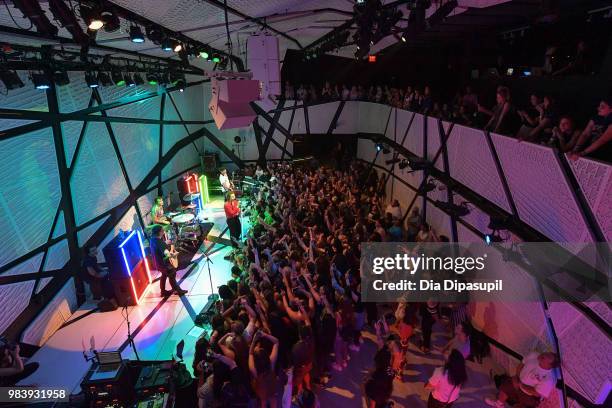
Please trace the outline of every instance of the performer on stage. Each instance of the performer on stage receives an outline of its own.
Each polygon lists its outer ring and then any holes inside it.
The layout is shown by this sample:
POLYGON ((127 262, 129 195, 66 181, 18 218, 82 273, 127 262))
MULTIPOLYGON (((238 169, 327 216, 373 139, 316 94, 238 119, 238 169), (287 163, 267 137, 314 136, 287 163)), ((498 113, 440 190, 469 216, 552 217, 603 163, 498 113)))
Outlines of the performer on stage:
POLYGON ((227 222, 229 228, 231 241, 234 248, 238 247, 241 234, 241 226, 240 215, 241 211, 239 207, 239 203, 236 199, 235 192, 230 192, 227 197, 224 206, 227 222))
POLYGON ((85 248, 85 254, 82 265, 83 269, 83 273, 82 277, 84 281, 88 283, 94 300, 100 300, 104 295, 104 282, 108 274, 108 269, 100 266, 97 259, 98 253, 97 246, 91 245, 85 248))
POLYGON ((165 225, 169 225, 171 223, 169 219, 164 215, 163 198, 162 196, 157 196, 151 210, 151 219, 153 224, 165 225))
POLYGON ((223 189, 224 194, 225 194, 232 190, 233 186, 229 178, 227 173, 227 169, 223 168, 221 170, 220 168, 220 173, 219 180, 221 185, 223 189))
POLYGON ((156 225, 151 229, 152 237, 150 241, 150 247, 154 265, 157 270, 161 273, 160 282, 161 295, 166 296, 174 292, 180 295, 184 295, 188 291, 181 289, 176 279, 176 271, 177 263, 176 256, 178 254, 171 249, 162 238, 164 233, 162 225, 156 225), (169 280, 173 291, 167 291, 165 286, 167 278, 169 280))

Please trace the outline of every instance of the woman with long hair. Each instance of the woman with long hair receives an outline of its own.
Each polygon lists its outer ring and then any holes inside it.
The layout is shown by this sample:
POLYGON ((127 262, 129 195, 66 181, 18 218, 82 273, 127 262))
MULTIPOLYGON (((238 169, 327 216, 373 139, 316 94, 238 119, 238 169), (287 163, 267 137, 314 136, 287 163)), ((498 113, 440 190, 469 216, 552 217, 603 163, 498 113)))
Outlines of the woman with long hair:
POLYGON ((458 350, 453 349, 449 355, 444 366, 435 369, 432 376, 424 387, 431 390, 428 401, 428 408, 450 408, 459 397, 460 391, 462 386, 467 380, 467 374, 464 357, 458 350))
POLYGON ((391 366, 392 354, 390 350, 385 346, 377 351, 374 358, 375 367, 374 370, 364 384, 364 389, 367 400, 367 408, 383 408, 387 406, 393 390, 394 371, 391 366))

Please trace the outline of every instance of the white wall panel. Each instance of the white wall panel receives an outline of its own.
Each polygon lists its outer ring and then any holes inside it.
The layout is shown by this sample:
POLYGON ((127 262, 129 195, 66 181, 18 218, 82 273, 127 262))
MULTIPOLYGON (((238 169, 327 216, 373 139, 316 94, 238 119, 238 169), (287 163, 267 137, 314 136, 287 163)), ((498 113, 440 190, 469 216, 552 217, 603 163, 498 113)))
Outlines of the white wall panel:
POLYGON ((104 123, 90 122, 87 128, 79 155, 76 160, 76 164, 71 179, 71 185, 76 222, 79 225, 116 206, 127 197, 129 193, 126 182, 123 177, 119 164, 104 123))
MULTIPOLYGON (((192 87, 185 88, 183 92, 177 91, 171 92, 170 94, 178 109, 183 120, 205 120, 205 111, 210 112, 208 108, 209 100, 204 95, 202 86, 194 86, 192 87)), ((203 126, 194 124, 192 125, 187 125, 190 134, 203 126)), ((168 97, 166 104, 171 103, 168 97)))
POLYGON ((56 87, 59 107, 59 111, 62 113, 66 113, 86 109, 91 98, 92 90, 86 83, 84 77, 84 72, 69 71, 68 74, 70 81, 69 85, 56 87))
POLYGON ((340 103, 341 102, 331 102, 325 104, 310 106, 306 109, 308 110, 309 128, 311 134, 326 134, 340 103))
POLYGON ((514 139, 492 133, 493 140, 521 219, 547 236, 550 240, 565 242, 586 242, 592 240, 574 197, 556 158, 554 151, 546 147, 527 143, 519 143, 514 139))
POLYGON ((35 281, 34 280, 10 284, 0 286, 0 305, 2 305, 2 314, 0 318, 0 333, 4 332, 9 325, 13 322, 26 307, 29 303, 31 294, 34 287, 35 281))
POLYGON ((136 124, 120 123, 113 123, 112 127, 132 186, 137 186, 158 162, 159 148, 159 125, 136 124))
POLYGON ((612 200, 609 198, 612 197, 612 165, 585 158, 581 158, 576 161, 569 161, 573 171, 593 213, 607 241, 612 241, 612 200))
POLYGON ((487 143, 486 137, 483 131, 455 124, 447 142, 450 176, 478 193, 490 201, 509 212, 510 207, 505 196, 501 181, 496 168, 494 160, 487 143))
MULTIPOLYGON (((167 153, 172 147, 175 143, 184 138, 188 135, 187 129, 182 125, 163 125, 163 154, 167 153)), ((180 120, 177 112, 173 105, 168 101, 167 101, 164 108, 164 120, 172 120, 176 121, 180 120)))
POLYGON ((346 101, 337 123, 337 125, 333 132, 339 134, 354 134, 360 131, 358 127, 359 106, 360 102, 354 101, 346 101))
POLYGON ((37 346, 42 346, 53 334, 63 324, 69 320, 72 314, 77 308, 77 301, 74 281, 71 277, 63 287, 53 298, 36 318, 26 329, 21 339, 22 342, 37 346))
POLYGON ((0 142, 0 150, 4 156, 4 160, 0 161, 0 229, 5 237, 0 242, 0 266, 5 264, 25 253, 38 247, 47 241, 55 214, 61 197, 55 150, 51 128, 47 128, 5 140, 0 142))
POLYGON ((70 257, 69 249, 67 240, 65 239, 53 245, 53 246, 48 249, 47 256, 43 270, 44 271, 48 271, 60 269, 65 266, 68 261, 70 257))
MULTIPOLYGON (((441 146, 441 142, 438 122, 438 118, 427 117, 427 159, 431 161, 435 157, 439 150, 441 146)), ((438 168, 442 168, 443 161, 443 157, 442 153, 438 156, 438 160, 436 162, 438 168)))
POLYGON ((392 108, 391 113, 388 124, 386 128, 385 134, 386 138, 396 142, 399 144, 403 135, 400 130, 397 129, 397 120, 398 112, 397 114, 398 109, 392 108))
POLYGON ((306 126, 303 106, 302 108, 296 108, 295 111, 292 126, 289 130, 291 134, 306 134, 306 126))
POLYGON ((106 216, 77 232, 77 238, 79 247, 83 247, 96 230, 110 217, 106 216))
POLYGON ((76 148, 83 126, 83 122, 79 121, 66 121, 61 123, 62 134, 66 159, 68 167, 72 163, 73 157, 75 153, 76 148))
POLYGON ((423 141, 424 123, 425 117, 420 114, 414 114, 414 118, 410 126, 405 140, 403 144, 404 147, 417 156, 422 157, 423 155, 423 141))
POLYGON ((452 242, 451 221, 451 217, 443 211, 436 207, 429 202, 427 205, 426 219, 429 224, 435 231, 438 236, 443 235, 447 236, 452 242))
POLYGON ((117 101, 118 99, 125 98, 137 97, 146 93, 153 91, 157 91, 157 86, 153 86, 146 84, 145 85, 139 86, 128 87, 124 86, 111 86, 105 87, 101 86, 97 88, 103 103, 107 103, 117 101))
POLYGON ((173 177, 198 164, 199 162, 199 156, 193 144, 189 144, 180 150, 162 170, 162 180, 165 180, 171 177, 173 177))
POLYGON ((359 102, 358 125, 359 132, 366 133, 372 133, 385 134, 385 130, 391 109, 391 106, 367 102, 359 102))

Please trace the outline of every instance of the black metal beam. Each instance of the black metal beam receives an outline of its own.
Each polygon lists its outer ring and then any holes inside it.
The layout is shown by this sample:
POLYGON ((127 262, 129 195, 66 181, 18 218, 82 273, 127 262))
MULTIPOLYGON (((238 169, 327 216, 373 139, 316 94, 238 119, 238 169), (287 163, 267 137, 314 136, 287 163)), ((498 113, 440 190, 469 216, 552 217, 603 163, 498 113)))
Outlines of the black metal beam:
MULTIPOLYGON (((442 152, 444 172, 450 177, 450 169, 447 146, 447 142, 450 135, 454 126, 454 122, 450 124, 448 131, 445 132, 443 127, 442 122, 439 118, 438 121, 438 130, 442 152)), ((458 234, 458 230, 457 226, 458 218, 455 213, 451 213, 451 232, 452 236, 451 238, 453 242, 459 242, 458 234)), ((453 192, 451 187, 447 187, 447 202, 450 204, 454 204, 453 192)))
POLYGON ((220 9, 225 10, 246 20, 254 23, 260 26, 265 29, 273 32, 287 39, 297 45, 299 49, 303 48, 299 41, 283 32, 276 29, 272 27, 260 19, 255 17, 252 17, 232 7, 228 6, 222 2, 217 0, 203 0, 207 3, 220 9))
MULTIPOLYGON (((274 113, 273 118, 264 118, 270 122, 270 126, 267 133, 266 131, 267 136, 263 143, 263 152, 264 156, 266 155, 275 129, 278 125, 281 114, 280 110, 274 113)), ((281 108, 284 106, 285 100, 281 100, 277 106, 281 108)))
MULTIPOLYGON (((54 143, 62 198, 61 200, 64 216, 65 228, 69 251, 70 258, 67 264, 67 270, 72 271, 76 275, 81 258, 81 255, 78 243, 77 231, 70 180, 70 172, 67 164, 61 126, 59 121, 55 121, 52 126, 54 143)), ((59 114, 59 107, 55 84, 51 82, 51 87, 46 91, 48 108, 50 113, 55 114, 59 114)), ((83 284, 80 279, 76 278, 75 281, 77 294, 83 293, 83 284)), ((84 300, 82 296, 77 295, 77 299, 81 304, 84 300)), ((51 71, 47 73, 51 76, 51 71)))
POLYGON ((489 148, 496 167, 497 172, 503 188, 506 198, 511 210, 512 214, 515 218, 519 218, 518 212, 507 181, 505 174, 501 165, 501 163, 491 136, 488 131, 483 131, 489 148))
MULTIPOLYGON (((71 178, 72 176, 77 158, 78 158, 81 147, 87 131, 88 125, 88 121, 84 121, 82 124, 81 130, 79 134, 79 137, 77 141, 71 162, 69 164, 69 172, 71 178)), ((95 100, 92 92, 88 105, 88 109, 89 108, 94 105, 95 100)))
POLYGON ((331 136, 337 125, 340 116, 345 105, 345 101, 341 100, 338 105, 337 109, 331 121, 326 134, 327 136, 331 136))
MULTIPOLYGON (((163 146, 164 140, 163 136, 164 132, 164 127, 160 123, 159 136, 159 142, 158 161, 161 161, 163 154, 163 146)), ((165 110, 165 105, 167 96, 165 93, 162 97, 160 105, 160 120, 164 120, 165 110)), ((160 169, 158 174, 157 189, 157 193, 160 197, 162 194, 162 169, 160 169)))
POLYGON ((255 136, 255 139, 258 151, 258 156, 257 163, 261 165, 261 164, 265 165, 266 161, 265 152, 263 149, 262 139, 261 134, 261 130, 257 117, 253 123, 253 128, 255 136))
POLYGON ((0 141, 2 141, 13 137, 32 132, 51 126, 51 123, 45 122, 40 121, 4 130, 0 130, 0 141))
POLYGON ((236 164, 239 168, 243 168, 244 164, 242 160, 230 149, 221 141, 209 130, 207 128, 203 128, 204 133, 209 140, 236 164))
POLYGON ((37 285, 40 280, 49 277, 54 278, 61 277, 70 272, 65 269, 57 269, 59 270, 41 271, 34 272, 28 273, 21 273, 17 275, 0 276, 0 285, 5 285, 35 280, 35 283, 33 287, 32 293, 30 298, 32 298, 36 292, 37 285))
MULTIPOLYGON (((288 152, 287 147, 287 145, 290 139, 286 136, 283 145, 283 150, 281 156, 281 161, 283 161, 285 156, 285 152, 288 152)), ((292 110, 288 128, 289 132, 291 130, 295 114, 295 110, 296 109, 292 110)), ((297 101, 294 101, 294 107, 297 106, 297 101)))

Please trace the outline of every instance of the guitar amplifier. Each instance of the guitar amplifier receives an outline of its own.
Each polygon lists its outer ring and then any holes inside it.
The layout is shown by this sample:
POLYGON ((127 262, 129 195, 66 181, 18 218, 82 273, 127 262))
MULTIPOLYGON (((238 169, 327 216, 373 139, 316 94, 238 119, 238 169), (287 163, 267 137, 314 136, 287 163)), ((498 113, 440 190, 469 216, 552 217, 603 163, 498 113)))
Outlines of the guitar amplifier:
POLYGON ((144 296, 152 280, 148 263, 144 251, 140 231, 135 230, 130 232, 120 234, 113 238, 103 249, 103 253, 109 268, 109 278, 114 290, 115 297, 119 306, 130 306, 137 305, 144 296))

